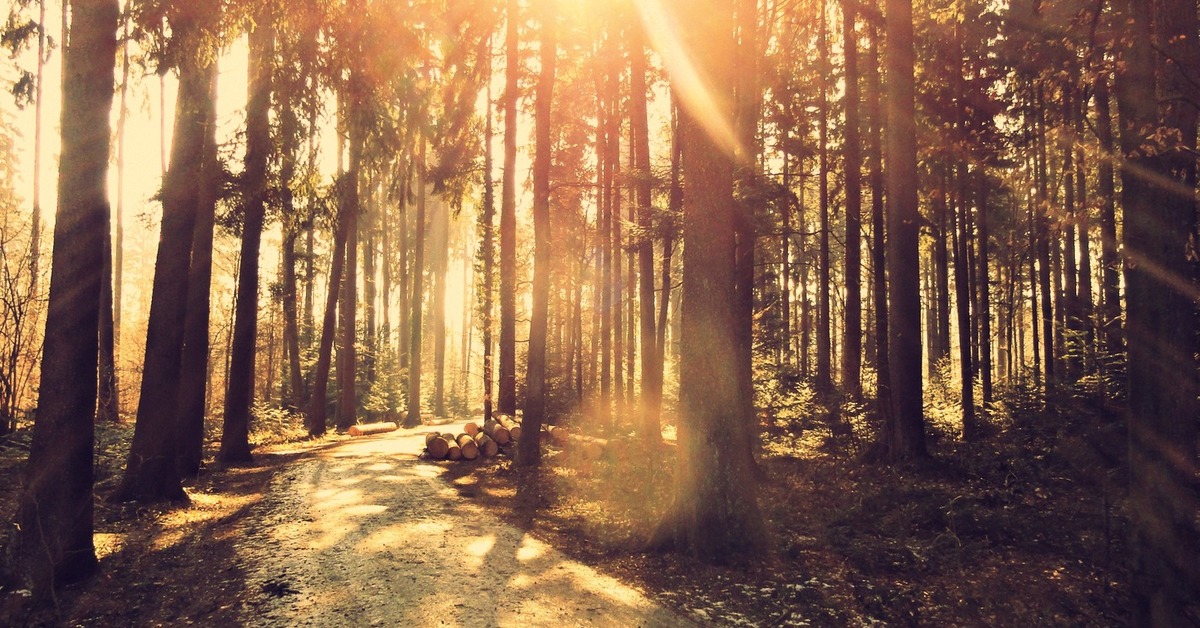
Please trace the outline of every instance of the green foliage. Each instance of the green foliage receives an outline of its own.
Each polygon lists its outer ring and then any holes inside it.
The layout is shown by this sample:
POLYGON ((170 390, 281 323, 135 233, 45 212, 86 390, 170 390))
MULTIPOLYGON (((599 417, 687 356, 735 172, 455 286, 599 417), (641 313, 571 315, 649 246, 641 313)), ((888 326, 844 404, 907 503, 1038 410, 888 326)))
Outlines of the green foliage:
POLYGON ((251 408, 250 440, 253 445, 257 446, 302 440, 307 434, 302 414, 291 410, 272 405, 265 404, 257 400, 251 408))

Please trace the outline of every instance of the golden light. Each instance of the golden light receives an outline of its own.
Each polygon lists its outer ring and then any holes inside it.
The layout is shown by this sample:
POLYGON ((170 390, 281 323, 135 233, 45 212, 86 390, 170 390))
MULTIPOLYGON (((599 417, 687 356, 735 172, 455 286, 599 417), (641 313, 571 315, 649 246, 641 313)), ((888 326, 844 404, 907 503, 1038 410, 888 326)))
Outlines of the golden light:
MULTIPOLYGON (((661 0, 635 0, 635 5, 652 47, 657 51, 671 79, 671 83, 684 108, 688 110, 704 129, 714 143, 730 155, 738 154, 739 142, 731 119, 721 112, 732 110, 727 105, 723 106, 722 99, 727 98, 695 62, 697 56, 685 40, 676 16, 677 12, 668 11, 661 0)), ((723 91, 731 91, 732 87, 726 87, 723 91)), ((704 10, 693 7, 689 10, 704 10)))

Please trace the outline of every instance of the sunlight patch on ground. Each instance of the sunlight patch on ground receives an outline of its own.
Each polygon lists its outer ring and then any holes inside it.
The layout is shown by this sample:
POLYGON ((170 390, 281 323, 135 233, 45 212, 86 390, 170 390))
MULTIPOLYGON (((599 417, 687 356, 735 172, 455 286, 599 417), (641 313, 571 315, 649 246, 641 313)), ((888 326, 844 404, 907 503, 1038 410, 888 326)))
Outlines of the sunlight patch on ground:
POLYGON ((469 555, 482 558, 488 554, 496 544, 496 538, 494 534, 476 539, 468 543, 464 548, 469 555))
POLYGON ((114 533, 96 533, 93 536, 97 559, 102 559, 109 555, 116 554, 124 548, 125 544, 125 535, 114 533))
POLYGON ((354 490, 343 490, 321 491, 316 497, 314 505, 319 508, 327 509, 338 508, 353 504, 362 500, 362 492, 356 489, 354 490))
POLYGON ((516 553, 516 557, 518 561, 524 562, 536 559, 542 556, 545 552, 545 546, 526 535, 523 539, 521 544, 516 553))
POLYGON ((387 462, 379 462, 365 467, 364 466, 364 470, 372 472, 379 472, 388 471, 396 467, 394 464, 387 462))
POLYGON ((408 482, 411 478, 399 475, 389 474, 387 475, 381 475, 374 478, 372 481, 392 483, 401 483, 408 482))
POLYGON ((339 510, 340 514, 344 517, 364 516, 378 514, 386 511, 388 507, 383 505, 375 504, 360 504, 362 505, 347 506, 339 510))

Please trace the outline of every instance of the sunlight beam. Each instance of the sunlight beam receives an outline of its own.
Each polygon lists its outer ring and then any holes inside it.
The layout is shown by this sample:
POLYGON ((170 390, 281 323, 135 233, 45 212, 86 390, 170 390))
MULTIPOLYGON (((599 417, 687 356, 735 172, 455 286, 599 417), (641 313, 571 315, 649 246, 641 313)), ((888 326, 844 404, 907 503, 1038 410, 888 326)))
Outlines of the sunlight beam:
MULTIPOLYGON (((636 0, 634 4, 652 47, 658 52, 668 73, 672 87, 680 99, 682 107, 686 108, 699 123, 714 143, 729 155, 741 154, 739 142, 731 119, 721 112, 734 110, 728 103, 721 100, 732 100, 732 85, 719 90, 694 62, 696 55, 685 40, 675 12, 668 10, 662 0, 636 0)), ((693 6, 678 10, 704 11, 703 7, 693 6)))

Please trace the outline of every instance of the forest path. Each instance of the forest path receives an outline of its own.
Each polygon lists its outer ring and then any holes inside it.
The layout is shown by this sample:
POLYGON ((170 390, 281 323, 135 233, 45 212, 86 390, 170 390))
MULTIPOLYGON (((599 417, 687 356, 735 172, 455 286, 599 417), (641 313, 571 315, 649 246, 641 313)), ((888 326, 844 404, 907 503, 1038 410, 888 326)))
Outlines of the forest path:
POLYGON ((323 449, 279 471, 253 514, 238 525, 237 562, 244 567, 249 598, 242 621, 253 626, 677 626, 691 623, 653 602, 635 590, 572 559, 473 503, 468 493, 441 479, 445 466, 419 458, 426 433, 436 428, 424 427, 346 441, 323 449))

